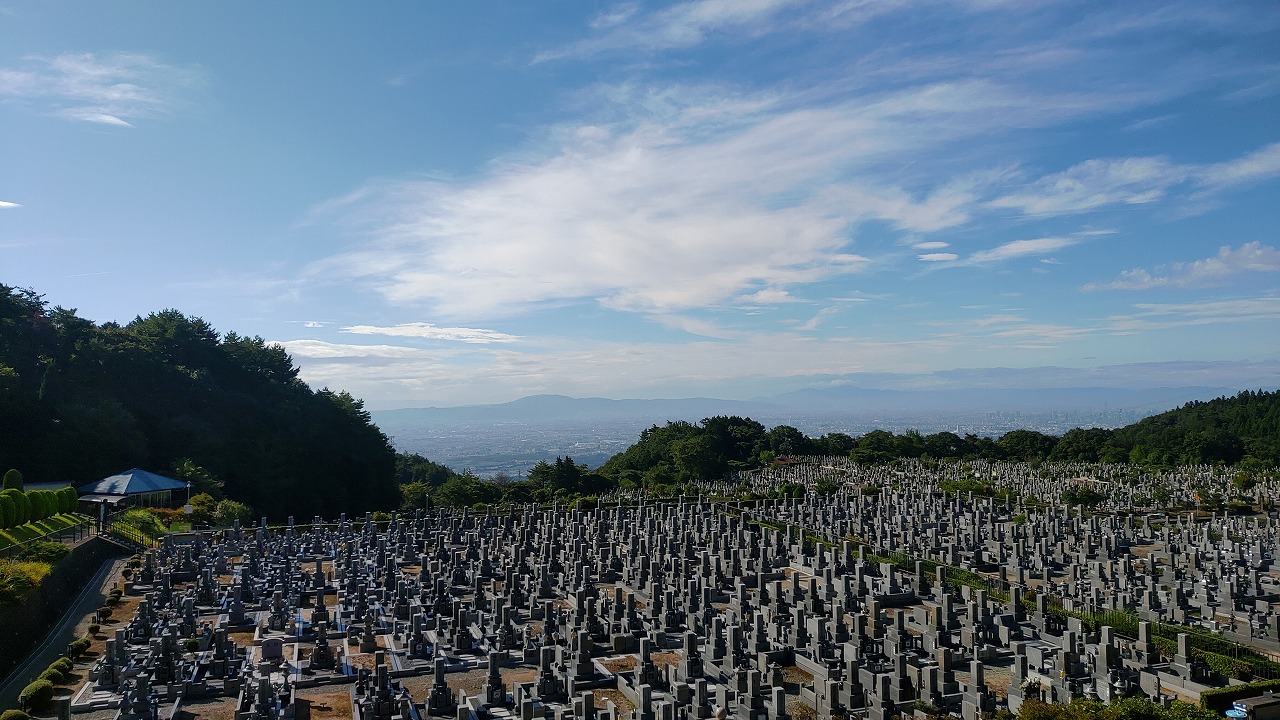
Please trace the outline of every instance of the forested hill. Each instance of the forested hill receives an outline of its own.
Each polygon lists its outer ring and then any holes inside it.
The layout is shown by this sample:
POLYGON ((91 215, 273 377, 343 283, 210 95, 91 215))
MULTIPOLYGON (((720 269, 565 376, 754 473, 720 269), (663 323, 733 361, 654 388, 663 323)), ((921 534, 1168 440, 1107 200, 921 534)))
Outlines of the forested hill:
POLYGON ((1280 465, 1280 392, 1247 391, 1230 398, 1224 397, 1209 401, 1188 403, 1179 408, 1147 418, 1115 431, 1110 441, 1114 445, 1127 449, 1132 461, 1172 464, 1181 462, 1236 463, 1251 458, 1269 465, 1280 465))
POLYGON ((757 467, 786 455, 845 455, 864 463, 888 462, 897 458, 982 459, 1034 462, 1048 461, 1137 463, 1146 465, 1227 464, 1253 469, 1280 465, 1280 392, 1256 391, 1206 402, 1195 402, 1119 429, 1077 428, 1058 437, 1031 430, 1015 430, 996 438, 942 432, 926 435, 913 431, 897 434, 879 429, 856 437, 834 432, 814 439, 787 425, 768 429, 752 419, 737 417, 713 417, 699 423, 673 422, 644 431, 635 445, 607 460, 598 473, 624 486, 665 487, 696 477, 718 477, 734 470, 757 467))
POLYGON ((51 308, 34 292, 0 285, 0 466, 21 469, 28 482, 67 481, 80 485, 136 466, 164 473, 198 466, 223 483, 225 494, 274 519, 291 514, 307 522, 311 516, 394 508, 399 502, 394 450, 358 400, 344 392, 312 391, 301 381, 289 355, 281 347, 230 332, 222 336, 204 321, 169 309, 123 324, 94 322, 78 317, 73 309, 51 308))

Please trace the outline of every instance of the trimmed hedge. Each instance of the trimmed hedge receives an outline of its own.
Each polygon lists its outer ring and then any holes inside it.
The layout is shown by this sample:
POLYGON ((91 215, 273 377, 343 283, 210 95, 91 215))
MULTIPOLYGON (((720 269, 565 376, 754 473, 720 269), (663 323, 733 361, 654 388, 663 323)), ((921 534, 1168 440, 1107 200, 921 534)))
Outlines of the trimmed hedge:
POLYGON ((0 720, 30 720, 30 716, 26 713, 20 710, 14 709, 9 709, 0 714, 0 720))
POLYGON ((38 679, 25 687, 19 695, 19 700, 26 708, 39 709, 44 707, 52 700, 54 693, 54 684, 48 680, 38 679))
POLYGON ((1245 684, 1202 691, 1200 701, 1202 707, 1213 710, 1223 711, 1236 700, 1244 698, 1258 696, 1268 691, 1280 691, 1280 680, 1264 680, 1245 684))

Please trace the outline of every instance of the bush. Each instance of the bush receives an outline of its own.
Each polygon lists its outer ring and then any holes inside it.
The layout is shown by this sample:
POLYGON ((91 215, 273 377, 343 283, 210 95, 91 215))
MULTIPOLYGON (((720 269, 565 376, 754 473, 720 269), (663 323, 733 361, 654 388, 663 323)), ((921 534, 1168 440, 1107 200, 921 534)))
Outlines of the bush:
POLYGON ((188 653, 196 653, 199 649, 199 640, 196 638, 187 638, 184 642, 184 647, 188 653))
POLYGON ((54 667, 58 668, 63 674, 69 674, 74 667, 74 663, 69 658, 61 657, 51 663, 49 667, 53 668, 54 667))
POLYGON ((31 561, 14 562, 0 560, 0 604, 17 601, 23 592, 38 585, 50 572, 51 566, 47 563, 31 561))
POLYGON ((224 500, 217 503, 214 515, 214 522, 220 526, 232 526, 235 520, 239 520, 242 525, 246 524, 252 519, 253 511, 249 505, 232 500, 224 500))
POLYGON ((10 469, 4 474, 3 485, 3 489, 8 489, 23 490, 24 486, 22 473, 15 469, 10 469))
POLYGON ((93 623, 88 626, 87 630, 90 635, 96 635, 100 631, 101 627, 98 623, 93 623))
POLYGON ((17 509, 16 506, 11 498, 0 494, 0 529, 7 529, 16 526, 17 509))
POLYGON ((68 647, 69 654, 73 657, 78 657, 86 652, 90 646, 91 642, 88 637, 81 637, 71 642, 68 647))
POLYGON ((65 557, 71 550, 62 543, 53 541, 35 540, 25 544, 17 555, 20 560, 40 562, 54 564, 65 557))
POLYGON ((111 607, 105 605, 97 609, 97 615, 100 620, 105 620, 111 617, 113 611, 111 607))
POLYGON ((30 720, 30 716, 26 713, 20 710, 14 709, 9 709, 0 714, 0 720, 30 720))
POLYGON ((62 683, 65 679, 65 675, 58 669, 51 666, 41 673, 38 679, 42 680, 46 680, 55 685, 62 683))
POLYGON ((42 709, 52 700, 54 692, 53 683, 47 680, 37 680, 24 687, 19 696, 19 701, 26 707, 32 709, 42 709))
POLYGON ((25 524, 29 521, 31 511, 30 502, 25 493, 20 490, 10 488, 0 491, 0 496, 4 496, 10 500, 14 506, 13 517, 10 527, 15 527, 25 524))

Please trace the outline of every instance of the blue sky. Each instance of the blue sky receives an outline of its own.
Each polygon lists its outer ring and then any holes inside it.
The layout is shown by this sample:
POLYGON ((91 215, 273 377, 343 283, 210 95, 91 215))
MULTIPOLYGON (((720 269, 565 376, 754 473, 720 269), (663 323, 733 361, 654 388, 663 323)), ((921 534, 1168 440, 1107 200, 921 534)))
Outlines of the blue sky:
POLYGON ((313 385, 349 389, 375 408, 496 402, 531 394, 745 397, 835 382, 923 387, 1047 376, 999 370, 1049 368, 1061 384, 1276 386, 1280 360, 1280 4, 1270 3, 732 0, 620 4, 542 1, 498 3, 0 3, 0 282, 31 288, 95 321, 121 320, 172 306, 228 330, 284 343, 313 385))

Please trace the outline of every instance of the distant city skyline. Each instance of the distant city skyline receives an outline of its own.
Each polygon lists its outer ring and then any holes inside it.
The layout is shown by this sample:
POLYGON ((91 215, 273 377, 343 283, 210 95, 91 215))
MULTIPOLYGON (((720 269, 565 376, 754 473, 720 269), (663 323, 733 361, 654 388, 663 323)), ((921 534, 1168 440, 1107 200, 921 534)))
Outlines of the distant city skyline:
POLYGON ((1280 6, 1263 0, 1230 4, 777 0, 591 4, 566 2, 333 6, 286 2, 257 6, 0 2, 0 283, 31 288, 99 323, 173 307, 233 331, 283 343, 313 386, 349 390, 375 409, 493 403, 541 393, 620 398, 749 397, 833 384, 918 387, 1127 386, 1276 387, 1280 379, 1280 6))

